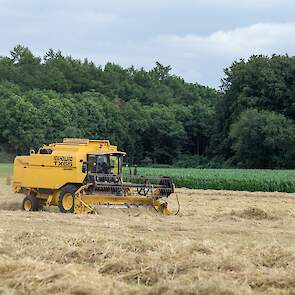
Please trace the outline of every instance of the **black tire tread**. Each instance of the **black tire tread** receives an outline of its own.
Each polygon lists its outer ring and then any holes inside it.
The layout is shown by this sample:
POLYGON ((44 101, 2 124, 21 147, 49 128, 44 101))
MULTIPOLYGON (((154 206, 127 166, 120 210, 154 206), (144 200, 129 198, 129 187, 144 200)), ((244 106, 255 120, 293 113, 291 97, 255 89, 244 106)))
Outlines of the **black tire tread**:
POLYGON ((77 186, 72 184, 66 184, 61 190, 59 195, 58 206, 59 209, 61 213, 74 213, 74 203, 73 201, 73 205, 71 209, 67 210, 63 207, 62 203, 63 197, 66 193, 71 193, 73 196, 73 193, 77 190, 77 186))
POLYGON ((32 205, 32 210, 30 211, 37 211, 41 208, 39 199, 37 198, 35 194, 29 194, 31 195, 27 196, 23 199, 22 206, 22 210, 24 210, 25 212, 24 204, 26 200, 29 200, 30 201, 32 205))

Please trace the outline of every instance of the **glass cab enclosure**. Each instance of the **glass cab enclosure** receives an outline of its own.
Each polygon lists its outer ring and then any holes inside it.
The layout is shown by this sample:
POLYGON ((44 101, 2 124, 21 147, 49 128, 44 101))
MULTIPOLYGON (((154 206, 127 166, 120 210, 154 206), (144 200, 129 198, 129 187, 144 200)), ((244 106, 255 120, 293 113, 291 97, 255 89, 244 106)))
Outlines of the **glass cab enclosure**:
POLYGON ((90 154, 88 155, 87 164, 87 169, 88 173, 94 174, 98 174, 115 175, 121 177, 122 175, 123 156, 120 154, 90 154))

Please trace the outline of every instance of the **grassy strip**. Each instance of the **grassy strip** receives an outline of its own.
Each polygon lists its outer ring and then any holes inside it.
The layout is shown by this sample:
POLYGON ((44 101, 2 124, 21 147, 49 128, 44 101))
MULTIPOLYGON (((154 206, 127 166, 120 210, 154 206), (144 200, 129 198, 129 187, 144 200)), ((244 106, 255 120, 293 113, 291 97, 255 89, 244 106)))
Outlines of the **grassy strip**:
POLYGON ((3 177, 12 176, 13 172, 13 164, 9 163, 0 163, 0 177, 3 177))

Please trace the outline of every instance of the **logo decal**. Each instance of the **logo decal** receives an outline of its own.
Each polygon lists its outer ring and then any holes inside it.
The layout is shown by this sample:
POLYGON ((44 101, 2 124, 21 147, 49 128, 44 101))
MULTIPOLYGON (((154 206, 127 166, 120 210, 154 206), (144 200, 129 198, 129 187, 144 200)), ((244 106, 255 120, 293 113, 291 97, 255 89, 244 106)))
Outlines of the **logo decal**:
POLYGON ((73 157, 71 156, 54 156, 53 158, 54 164, 55 166, 64 167, 72 167, 73 165, 73 157))

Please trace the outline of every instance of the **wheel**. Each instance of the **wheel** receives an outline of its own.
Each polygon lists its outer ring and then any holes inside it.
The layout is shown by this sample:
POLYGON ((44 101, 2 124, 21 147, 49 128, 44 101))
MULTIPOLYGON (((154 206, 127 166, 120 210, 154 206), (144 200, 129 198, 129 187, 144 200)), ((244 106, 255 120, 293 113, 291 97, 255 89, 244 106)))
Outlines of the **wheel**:
POLYGON ((77 189, 78 188, 74 185, 66 185, 65 187, 61 189, 59 196, 58 206, 60 210, 60 212, 65 213, 73 213, 74 211, 74 193, 77 189))
POLYGON ((22 209, 25 211, 38 211, 40 207, 40 203, 38 198, 34 194, 30 194, 30 195, 25 197, 22 203, 22 209))

